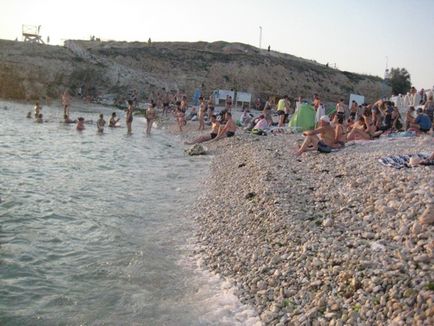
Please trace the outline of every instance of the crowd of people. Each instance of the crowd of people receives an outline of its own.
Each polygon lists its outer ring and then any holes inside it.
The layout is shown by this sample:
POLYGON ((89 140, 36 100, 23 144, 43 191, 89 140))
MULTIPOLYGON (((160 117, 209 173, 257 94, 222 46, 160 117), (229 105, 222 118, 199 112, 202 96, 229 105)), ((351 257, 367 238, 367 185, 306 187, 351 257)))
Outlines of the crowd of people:
MULTIPOLYGON (((315 124, 315 129, 302 133, 305 137, 303 142, 296 151, 297 155, 310 151, 330 152, 344 147, 347 142, 355 140, 372 140, 384 135, 399 134, 403 136, 432 133, 434 113, 433 92, 417 91, 414 87, 405 97, 398 95, 391 100, 381 99, 371 104, 364 103, 358 104, 355 100, 348 106, 342 98, 338 101, 333 113, 326 115, 325 107, 317 93, 310 102, 316 113, 315 124)), ((233 102, 231 97, 227 96, 223 109, 219 112, 215 112, 215 102, 212 96, 206 98, 201 95, 197 106, 190 106, 185 94, 178 93, 173 95, 168 92, 162 92, 151 98, 148 107, 145 112, 146 126, 145 131, 147 135, 151 134, 153 124, 157 119, 157 112, 161 112, 164 118, 173 113, 179 132, 183 132, 188 120, 198 121, 197 131, 205 131, 209 125, 211 130, 206 134, 185 143, 193 144, 216 140, 234 135, 238 127, 258 135, 265 135, 270 132, 285 132, 288 122, 292 115, 300 109, 300 104, 309 102, 298 97, 293 106, 287 94, 276 101, 273 96, 263 103, 258 97, 253 106, 260 110, 255 116, 247 105, 243 108, 240 118, 235 121, 232 115, 233 102)), ((71 97, 66 90, 61 99, 64 111, 64 124, 76 124, 76 130, 84 130, 86 122, 84 118, 70 119, 70 109, 71 97)), ((128 99, 128 106, 125 111, 125 123, 128 134, 132 133, 132 125, 136 102, 132 99, 128 99)), ((34 110, 35 123, 44 123, 41 105, 37 101, 34 110)), ((109 120, 108 127, 115 128, 120 126, 120 120, 114 111, 109 120)), ((103 133, 106 122, 102 113, 96 122, 97 132, 103 133)), ((29 112, 28 117, 32 117, 33 113, 29 112)))

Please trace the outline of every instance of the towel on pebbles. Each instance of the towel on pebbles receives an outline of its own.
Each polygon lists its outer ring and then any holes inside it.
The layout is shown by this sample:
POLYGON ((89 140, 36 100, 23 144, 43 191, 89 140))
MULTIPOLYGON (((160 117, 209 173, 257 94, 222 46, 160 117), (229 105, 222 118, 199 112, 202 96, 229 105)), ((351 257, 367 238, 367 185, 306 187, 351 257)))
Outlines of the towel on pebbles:
POLYGON ((430 154, 424 153, 419 153, 415 154, 401 155, 396 155, 388 156, 381 158, 378 160, 382 165, 395 168, 397 169, 406 168, 410 168, 411 166, 410 162, 411 158, 415 158, 419 160, 424 160, 428 158, 430 154))

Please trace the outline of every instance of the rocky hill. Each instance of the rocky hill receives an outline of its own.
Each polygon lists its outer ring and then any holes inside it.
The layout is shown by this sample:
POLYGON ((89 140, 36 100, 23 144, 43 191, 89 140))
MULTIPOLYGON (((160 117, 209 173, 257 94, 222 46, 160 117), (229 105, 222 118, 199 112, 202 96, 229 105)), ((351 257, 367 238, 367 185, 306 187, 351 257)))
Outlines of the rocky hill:
POLYGON ((84 85, 84 91, 100 94, 125 94, 128 90, 137 89, 142 97, 164 88, 168 90, 180 90, 192 95, 195 88, 201 87, 205 95, 215 89, 235 89, 249 92, 256 96, 283 95, 311 97, 313 93, 318 93, 324 99, 334 101, 342 97, 347 98, 350 92, 365 95, 370 102, 381 96, 382 86, 381 78, 336 70, 312 61, 277 52, 268 52, 246 44, 221 42, 208 43, 204 42, 189 43, 179 42, 143 43, 84 41, 72 40, 66 41, 64 47, 0 40, 0 98, 29 99, 48 96, 57 98, 64 88, 69 88, 73 91, 84 85))

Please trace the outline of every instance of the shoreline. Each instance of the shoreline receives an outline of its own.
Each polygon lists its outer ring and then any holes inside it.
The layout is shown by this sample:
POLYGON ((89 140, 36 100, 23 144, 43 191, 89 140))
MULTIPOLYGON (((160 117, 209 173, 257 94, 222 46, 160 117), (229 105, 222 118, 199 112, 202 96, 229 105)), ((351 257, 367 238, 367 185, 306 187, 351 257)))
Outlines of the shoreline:
POLYGON ((223 140, 208 149, 214 155, 210 168, 210 177, 204 180, 205 191, 196 205, 194 217, 197 224, 198 251, 209 269, 232 281, 242 302, 254 307, 264 324, 304 324, 317 321, 321 324, 340 325, 346 324, 405 323, 416 321, 429 324, 434 322, 432 266, 434 245, 432 225, 419 224, 418 219, 428 207, 434 205, 434 181, 432 167, 397 170, 382 166, 377 159, 385 155, 402 154, 434 151, 433 137, 375 141, 365 145, 350 146, 341 151, 329 154, 309 153, 297 159, 293 153, 298 135, 256 136, 241 134, 229 140, 223 140))

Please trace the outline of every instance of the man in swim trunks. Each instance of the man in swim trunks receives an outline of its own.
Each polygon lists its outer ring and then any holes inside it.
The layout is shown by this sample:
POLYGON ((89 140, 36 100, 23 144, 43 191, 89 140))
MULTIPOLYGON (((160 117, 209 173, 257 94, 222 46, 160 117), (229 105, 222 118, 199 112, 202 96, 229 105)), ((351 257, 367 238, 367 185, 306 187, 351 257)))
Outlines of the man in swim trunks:
POLYGON ((337 147, 335 143, 335 130, 330 124, 330 120, 328 116, 325 115, 320 118, 319 127, 314 130, 304 132, 303 134, 306 138, 296 153, 297 156, 301 155, 303 152, 316 150, 320 147, 325 147, 330 149, 337 147))
POLYGON ((209 135, 205 135, 195 139, 189 142, 185 142, 186 145, 191 145, 208 141, 213 139, 217 137, 220 128, 220 124, 217 120, 217 119, 216 115, 211 115, 211 131, 209 135))
POLYGON ((235 123, 232 118, 232 114, 230 112, 226 112, 226 122, 224 126, 222 128, 220 125, 220 129, 217 136, 212 140, 215 141, 216 141, 222 138, 227 137, 233 137, 237 128, 237 127, 235 123))

